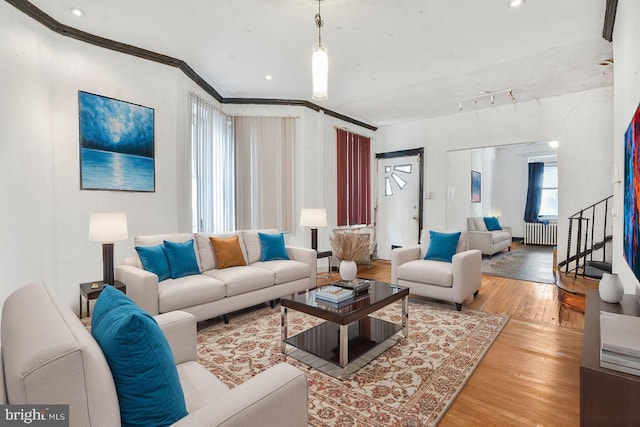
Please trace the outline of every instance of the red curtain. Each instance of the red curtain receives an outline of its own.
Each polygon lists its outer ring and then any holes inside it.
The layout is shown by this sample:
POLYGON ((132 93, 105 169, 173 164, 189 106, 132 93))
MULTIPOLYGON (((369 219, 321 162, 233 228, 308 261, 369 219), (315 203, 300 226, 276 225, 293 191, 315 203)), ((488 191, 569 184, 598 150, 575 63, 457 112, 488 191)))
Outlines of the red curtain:
POLYGON ((371 199, 370 164, 370 138, 337 128, 337 226, 364 224, 371 224, 371 199))

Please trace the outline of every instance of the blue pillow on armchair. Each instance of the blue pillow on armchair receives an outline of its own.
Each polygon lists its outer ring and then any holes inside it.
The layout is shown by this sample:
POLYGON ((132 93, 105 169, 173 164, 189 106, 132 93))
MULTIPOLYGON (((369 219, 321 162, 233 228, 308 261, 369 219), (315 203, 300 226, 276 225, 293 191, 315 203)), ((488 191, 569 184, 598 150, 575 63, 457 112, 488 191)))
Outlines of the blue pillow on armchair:
POLYGON ((502 230, 502 228, 497 218, 495 217, 484 217, 484 221, 488 231, 495 231, 502 230))
POLYGON ((452 263, 452 259, 456 252, 457 246, 462 232, 449 233, 445 233, 433 231, 429 231, 430 239, 430 243, 426 254, 424 258, 426 260, 432 260, 452 263))
POLYGON ((113 375, 120 407, 121 421, 123 426, 141 425, 169 425, 188 415, 186 405, 174 358, 166 338, 154 318, 143 311, 123 293, 110 286, 105 286, 96 302, 91 323, 91 333, 101 347, 113 375))

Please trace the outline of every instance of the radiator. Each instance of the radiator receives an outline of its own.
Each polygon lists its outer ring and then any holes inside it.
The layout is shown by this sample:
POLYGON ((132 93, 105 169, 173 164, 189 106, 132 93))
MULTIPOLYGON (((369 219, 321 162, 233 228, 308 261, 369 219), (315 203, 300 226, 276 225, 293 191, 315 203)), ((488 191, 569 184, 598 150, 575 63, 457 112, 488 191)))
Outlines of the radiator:
POLYGON ((557 223, 551 223, 547 224, 539 223, 525 223, 524 244, 547 245, 557 245, 557 223))

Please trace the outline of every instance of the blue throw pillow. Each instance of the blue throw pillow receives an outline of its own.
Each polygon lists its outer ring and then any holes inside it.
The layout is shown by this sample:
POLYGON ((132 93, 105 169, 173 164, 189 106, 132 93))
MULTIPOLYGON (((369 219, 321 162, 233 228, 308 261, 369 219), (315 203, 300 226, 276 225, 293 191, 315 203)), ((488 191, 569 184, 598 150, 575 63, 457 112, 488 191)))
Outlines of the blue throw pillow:
POLYGON ((105 286, 96 302, 91 324, 91 332, 103 351, 114 379, 119 401, 122 426, 148 426, 171 425, 188 414, 175 362, 167 340, 153 317, 143 311, 123 293, 110 286, 105 286))
POLYGON ((284 236, 282 233, 274 234, 270 234, 258 233, 261 244, 261 261, 280 260, 288 260, 290 259, 287 252, 285 244, 284 236))
POLYGON ((164 245, 167 255, 171 272, 171 278, 174 279, 191 275, 200 274, 200 272, 194 250, 193 239, 186 242, 180 243, 164 241, 164 245))
POLYGON ((502 228, 499 223, 498 219, 495 217, 484 217, 484 221, 488 231, 495 231, 502 230, 502 228))
POLYGON ((140 258, 144 270, 151 272, 157 275, 160 282, 161 281, 170 278, 171 274, 169 263, 163 244, 155 246, 136 246, 135 248, 140 258))
POLYGON ((424 258, 426 260, 431 260, 447 262, 452 262, 452 258, 456 251, 461 232, 449 233, 444 233, 432 231, 429 231, 430 237, 430 243, 426 254, 424 258))

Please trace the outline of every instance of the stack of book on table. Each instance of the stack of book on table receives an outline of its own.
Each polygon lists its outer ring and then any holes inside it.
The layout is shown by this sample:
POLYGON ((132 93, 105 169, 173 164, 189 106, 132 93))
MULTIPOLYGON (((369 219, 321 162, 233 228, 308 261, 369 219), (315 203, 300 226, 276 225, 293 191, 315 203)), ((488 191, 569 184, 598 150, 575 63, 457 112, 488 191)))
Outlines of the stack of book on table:
POLYGON ((357 295, 367 292, 370 286, 369 280, 363 279, 356 279, 352 281, 347 281, 343 280, 336 282, 335 285, 344 288, 353 290, 354 294, 357 295))
POLYGON ((640 317, 631 316, 601 311, 600 316, 601 345, 600 362, 601 367, 640 376, 640 317))
POLYGON ((338 286, 331 285, 327 285, 316 289, 316 299, 318 299, 335 303, 339 303, 354 297, 354 293, 352 290, 343 288, 338 286))

